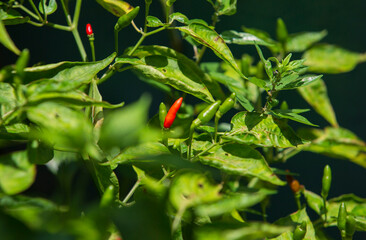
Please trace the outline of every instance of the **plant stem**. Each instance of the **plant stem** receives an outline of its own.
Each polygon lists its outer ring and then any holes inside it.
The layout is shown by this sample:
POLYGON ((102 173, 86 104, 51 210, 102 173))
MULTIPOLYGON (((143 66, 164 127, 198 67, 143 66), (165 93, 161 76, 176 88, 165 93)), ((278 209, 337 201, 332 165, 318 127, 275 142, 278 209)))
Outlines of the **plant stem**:
POLYGON ((118 31, 116 30, 114 30, 114 37, 115 51, 118 57, 118 31))
POLYGON ((92 60, 93 62, 97 61, 95 59, 95 50, 94 41, 94 37, 90 37, 89 40, 90 45, 92 54, 92 60))
POLYGON ((301 195, 299 192, 294 194, 295 200, 299 211, 300 209, 301 211, 301 202, 300 197, 301 199, 301 195))
POLYGON ((46 24, 47 20, 47 15, 45 9, 45 4, 44 0, 41 0, 41 4, 44 16, 44 18, 43 22, 45 22, 46 24))
POLYGON ((73 18, 73 22, 74 26, 76 26, 77 28, 79 19, 81 8, 82 0, 77 0, 75 7, 75 9, 73 18))
POLYGON ((132 196, 137 188, 138 188, 140 184, 140 180, 137 180, 133 187, 132 187, 130 191, 127 195, 122 202, 122 203, 126 204, 128 201, 132 196))
POLYGON ((144 33, 148 32, 147 31, 147 17, 149 13, 150 4, 152 3, 148 3, 147 5, 146 3, 145 10, 145 16, 144 29, 144 33))
POLYGON ((185 207, 184 205, 180 207, 176 215, 175 216, 175 217, 172 224, 172 233, 173 233, 177 230, 179 225, 181 222, 181 220, 186 209, 186 205, 185 207))
MULTIPOLYGON (((40 22, 44 22, 44 21, 40 13, 34 3, 33 0, 29 0, 29 2, 33 9, 37 15, 38 16, 38 20, 42 21, 40 22)), ((25 8, 23 5, 19 5, 21 6, 25 8)))
POLYGON ((324 212, 324 221, 326 224, 327 220, 327 211, 326 200, 327 199, 323 198, 323 202, 324 212))
POLYGON ((215 124, 215 128, 214 132, 215 130, 214 135, 214 143, 218 142, 217 141, 217 136, 218 126, 219 118, 215 116, 215 121, 214 119, 215 124))

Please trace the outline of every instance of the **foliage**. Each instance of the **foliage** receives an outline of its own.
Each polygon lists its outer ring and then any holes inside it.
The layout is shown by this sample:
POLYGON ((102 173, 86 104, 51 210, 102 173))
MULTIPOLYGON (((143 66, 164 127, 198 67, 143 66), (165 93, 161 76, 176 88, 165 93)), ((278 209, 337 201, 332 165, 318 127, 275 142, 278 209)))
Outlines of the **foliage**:
POLYGON ((212 24, 199 19, 190 19, 182 13, 173 12, 174 0, 161 1, 166 21, 149 15, 149 8, 153 1, 145 0, 145 6, 140 7, 120 0, 97 0, 99 5, 116 17, 114 53, 106 53, 104 59, 95 62, 94 34, 88 34, 94 61, 89 61, 78 31, 81 0, 76 0, 71 18, 69 1, 10 1, 0 1, 0 43, 19 57, 15 64, 0 68, 0 223, 0 235, 6 239, 122 239, 225 239, 229 240, 244 239, 329 239, 324 232, 341 220, 348 223, 341 233, 343 239, 351 239, 354 231, 366 231, 366 200, 350 194, 327 200, 330 182, 326 183, 327 193, 320 196, 300 186, 293 190, 299 210, 272 223, 267 222, 266 209, 271 198, 280 186, 287 185, 284 176, 293 184, 293 173, 271 167, 272 163, 281 163, 303 150, 355 162, 362 167, 366 167, 366 143, 349 130, 340 127, 327 93, 325 74, 336 74, 350 71, 366 59, 364 54, 354 52, 326 43, 316 44, 326 36, 326 31, 289 34, 283 19, 277 19, 276 40, 264 31, 242 26, 242 30, 229 30, 219 33, 214 28, 220 16, 236 14, 236 0, 206 0, 213 8, 212 24), (19 50, 7 32, 6 26, 26 23, 39 27, 44 26, 71 32, 75 38, 82 62, 63 61, 58 63, 29 66, 29 50, 19 50), (104 101, 97 86, 117 73, 132 70, 140 80, 159 88, 167 97, 166 105, 187 94, 197 99, 197 104, 183 103, 170 130, 163 127, 166 110, 164 103, 161 113, 149 118, 151 96, 143 95, 136 103, 114 105, 104 101), (193 59, 169 47, 157 45, 142 45, 146 38, 163 31, 177 31, 196 52, 193 59), (60 188, 56 200, 42 195, 28 194, 27 189, 38 182, 36 170, 45 165, 59 182, 60 188), (278 97, 281 91, 296 90, 310 106, 331 125, 322 129, 303 115, 311 109, 289 108, 287 101, 279 102, 278 97), (118 34, 127 27, 133 27, 141 37, 136 44, 118 51, 118 34), (82 205, 85 190, 78 192, 91 177, 100 196, 100 203, 87 202, 87 206, 82 205), (258 52, 258 56, 243 55, 242 59, 234 59, 229 44, 249 45, 258 52), (67 26, 50 22, 47 16, 60 11, 65 11, 67 26), (217 62, 201 62, 206 50, 211 50, 217 57, 217 62), (219 119, 231 109, 235 114, 229 123, 219 123, 219 119), (140 29, 132 19, 145 13, 144 26, 140 29), (337 214, 342 202, 347 206, 346 221, 337 214), (315 222, 307 214, 310 208, 320 216, 315 222), (303 59, 294 59, 291 52, 303 52, 303 59), (253 214, 263 216, 263 221, 253 220, 253 214), (296 122, 304 127, 294 130, 291 125, 296 122), (307 202, 301 203, 302 195, 307 202))

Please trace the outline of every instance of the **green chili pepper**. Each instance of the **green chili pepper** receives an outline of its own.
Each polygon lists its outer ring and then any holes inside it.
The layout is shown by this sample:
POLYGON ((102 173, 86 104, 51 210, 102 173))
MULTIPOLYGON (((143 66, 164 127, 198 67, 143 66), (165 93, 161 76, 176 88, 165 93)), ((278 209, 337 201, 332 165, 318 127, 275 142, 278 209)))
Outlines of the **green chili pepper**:
POLYGON ((210 105, 204 109, 192 123, 191 125, 191 129, 194 129, 200 125, 209 122, 213 117, 219 108, 221 103, 221 101, 219 100, 210 105))
POLYGON ((353 234, 354 235, 356 228, 356 223, 355 218, 351 215, 347 215, 346 220, 346 235, 347 239, 352 239, 353 234))
POLYGON ((328 196, 328 194, 330 189, 332 178, 330 165, 326 165, 324 169, 324 171, 322 181, 322 187, 321 196, 326 199, 328 196))
POLYGON ((171 7, 176 0, 167 0, 166 3, 167 6, 170 7, 171 7))
POLYGON ((103 208, 108 207, 112 205, 114 200, 114 196, 115 192, 114 191, 114 187, 115 186, 111 185, 107 187, 104 192, 101 200, 100 205, 103 208))
POLYGON ((293 240, 300 240, 304 239, 304 238, 306 234, 306 229, 307 225, 305 221, 304 221, 299 225, 297 225, 296 229, 294 231, 293 236, 293 240))
POLYGON ((159 107, 159 119, 161 128, 165 127, 164 126, 165 116, 166 118, 167 113, 167 109, 164 103, 162 102, 159 107))
POLYGON ((343 201, 340 205, 338 213, 337 222, 338 229, 340 230, 342 237, 345 237, 346 229, 346 225, 347 211, 346 206, 344 202, 343 201))
POLYGON ((137 15, 139 11, 140 7, 138 6, 126 14, 121 16, 118 20, 115 26, 115 31, 119 32, 120 31, 124 28, 128 26, 137 15))
POLYGON ((234 106, 236 98, 236 94, 233 92, 221 105, 216 113, 215 117, 220 119, 225 113, 226 113, 234 106))

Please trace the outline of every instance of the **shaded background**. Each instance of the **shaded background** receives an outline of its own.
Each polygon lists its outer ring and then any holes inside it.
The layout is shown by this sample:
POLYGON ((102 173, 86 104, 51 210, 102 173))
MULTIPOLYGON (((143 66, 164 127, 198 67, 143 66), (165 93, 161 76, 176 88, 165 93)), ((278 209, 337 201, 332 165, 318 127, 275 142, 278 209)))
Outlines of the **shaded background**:
MULTIPOLYGON (((238 12, 233 16, 222 16, 215 30, 220 33, 225 30, 241 30, 241 26, 265 30, 275 37, 276 18, 280 17, 284 20, 290 33, 305 31, 319 31, 325 29, 329 32, 323 42, 334 44, 355 52, 366 52, 366 1, 354 0, 238 0, 238 12)), ((333 172, 333 180, 329 198, 352 192, 361 197, 366 198, 366 170, 350 162, 305 152, 290 159, 286 164, 276 165, 276 167, 286 168, 301 175, 297 178, 306 188, 319 194, 321 190, 321 177, 325 164, 330 164, 333 172)), ((328 93, 333 105, 340 126, 350 130, 366 141, 366 130, 365 95, 366 83, 364 77, 366 73, 366 64, 360 64, 352 72, 336 75, 327 75, 323 76, 328 88, 328 93)), ((40 28, 27 25, 6 26, 18 49, 29 48, 31 55, 31 64, 40 63, 52 63, 66 60, 77 61, 81 59, 74 40, 72 34, 46 27, 40 28)), ((87 38, 85 34, 85 25, 91 22, 95 35, 96 55, 97 59, 102 59, 114 51, 113 28, 117 18, 105 10, 93 0, 84 1, 79 23, 80 34, 87 52, 90 57, 90 50, 87 38)), ((150 114, 155 114, 158 110, 158 106, 164 97, 162 93, 136 78, 131 72, 123 72, 116 75, 101 85, 100 90, 105 100, 114 103, 125 101, 127 104, 136 100, 145 92, 149 92, 153 97, 150 114)), ((211 5, 204 0, 177 0, 174 6, 176 11, 182 12, 189 18, 201 18, 209 22, 213 11, 211 5)), ((269 209, 270 221, 288 214, 297 209, 290 190, 286 187, 282 187, 274 198, 269 209)), ((121 50, 135 43, 140 37, 131 26, 121 31, 119 37, 121 50)), ((310 108, 295 91, 287 91, 279 97, 287 100, 291 108, 310 108)), ((163 32, 146 39, 143 44, 156 44, 170 46, 167 32, 163 32)), ((247 53, 258 58, 253 46, 239 46, 229 45, 236 58, 240 58, 242 54, 247 53)), ((15 62, 16 56, 0 45, 0 67, 15 62)), ((305 115, 310 121, 323 127, 328 125, 320 116, 312 112, 305 115)), ((50 22, 66 24, 60 5, 58 11, 49 17, 50 22)), ((156 16, 163 19, 159 1, 153 0, 150 15, 156 16)), ((203 61, 220 61, 209 49, 204 56, 203 61)), ((183 51, 188 57, 193 57, 193 52, 190 46, 184 42, 183 51)), ((143 10, 135 20, 138 26, 143 26, 143 10)), ((144 6, 144 0, 133 1, 129 0, 133 6, 144 6)), ((366 235, 362 233, 357 233, 354 239, 365 239, 366 235)), ((270 53, 264 50, 265 57, 270 53)), ((299 59, 302 55, 293 55, 299 59)), ((69 8, 73 8, 72 0, 69 8)), ((187 101, 194 101, 193 97, 187 101)), ((335 227, 332 231, 337 232, 335 227)))

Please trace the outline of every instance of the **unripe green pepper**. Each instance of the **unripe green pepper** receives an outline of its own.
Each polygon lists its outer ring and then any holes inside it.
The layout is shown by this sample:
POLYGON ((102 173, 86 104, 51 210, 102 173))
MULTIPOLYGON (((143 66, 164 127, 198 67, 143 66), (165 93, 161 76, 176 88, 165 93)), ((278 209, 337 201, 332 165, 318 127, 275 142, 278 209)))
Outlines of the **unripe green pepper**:
POLYGON ((148 6, 149 5, 152 3, 152 0, 145 0, 145 2, 148 6))
POLYGON ((346 225, 347 211, 346 206, 344 202, 343 201, 340 205, 338 213, 337 222, 338 229, 340 230, 342 237, 345 237, 346 225))
POLYGON ((170 7, 171 7, 176 0, 167 0, 166 3, 167 6, 170 7))
POLYGON ((294 231, 293 236, 293 240, 300 240, 304 239, 304 238, 306 234, 306 222, 304 221, 299 225, 297 225, 296 229, 294 231))
POLYGON ((208 122, 213 118, 220 106, 221 102, 222 101, 218 100, 210 105, 204 109, 192 123, 191 125, 191 129, 195 129, 198 126, 202 124, 204 124, 208 122))
POLYGON ((346 220, 346 236, 350 239, 352 239, 353 234, 354 235, 356 228, 356 223, 355 218, 351 215, 347 215, 346 220))
POLYGON ((236 95, 234 91, 229 97, 225 99, 225 100, 221 105, 216 113, 215 117, 219 119, 233 107, 235 103, 236 97, 236 95))
POLYGON ((100 206, 101 208, 105 208, 111 206, 113 204, 114 200, 114 187, 115 186, 111 185, 107 187, 104 192, 101 199, 100 206))
POLYGON ((140 7, 138 6, 126 14, 120 17, 117 22, 115 26, 115 31, 119 32, 120 31, 124 28, 128 26, 137 15, 139 11, 140 7))
POLYGON ((324 171, 322 181, 322 188, 321 195, 325 200, 328 196, 328 194, 330 189, 332 178, 331 169, 329 165, 327 165, 324 167, 324 171))
POLYGON ((161 128, 165 127, 164 126, 164 124, 165 118, 167 114, 167 110, 166 105, 162 102, 159 107, 159 119, 161 128))

